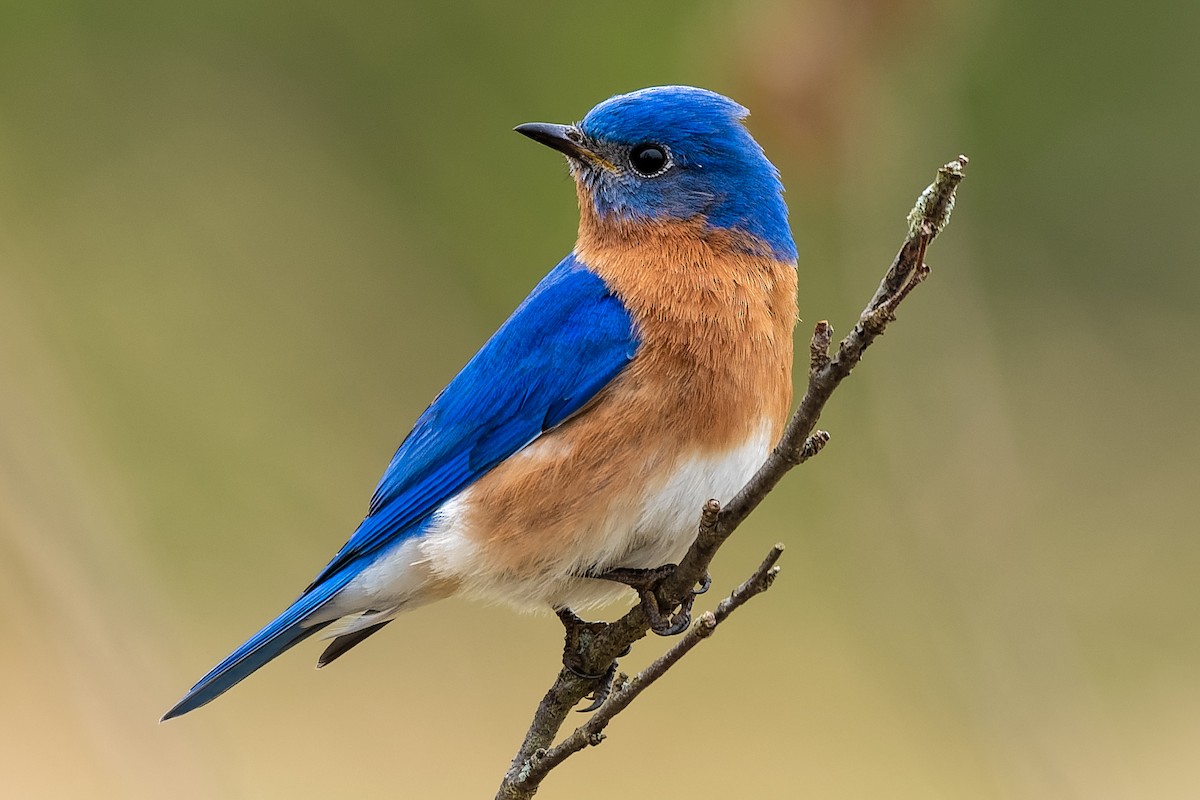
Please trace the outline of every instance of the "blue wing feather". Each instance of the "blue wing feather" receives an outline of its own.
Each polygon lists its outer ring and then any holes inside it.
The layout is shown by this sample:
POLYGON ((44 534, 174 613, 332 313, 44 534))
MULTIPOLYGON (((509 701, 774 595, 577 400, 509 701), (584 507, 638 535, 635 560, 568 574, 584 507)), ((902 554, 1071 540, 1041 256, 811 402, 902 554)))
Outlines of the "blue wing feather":
POLYGON ((308 624, 308 620, 371 563, 380 551, 417 533, 440 505, 512 454, 583 407, 631 361, 639 344, 634 324, 627 310, 602 280, 572 255, 559 264, 542 282, 424 412, 393 457, 372 498, 369 513, 346 544, 296 602, 204 676, 162 719, 176 717, 212 700, 275 657, 329 623, 308 624))
POLYGON ((509 456, 583 407, 632 360, 640 343, 630 313, 602 280, 572 254, 551 271, 419 418, 394 455, 371 500, 368 514, 350 539, 311 585, 316 586, 351 562, 358 561, 414 533, 439 506, 509 456))

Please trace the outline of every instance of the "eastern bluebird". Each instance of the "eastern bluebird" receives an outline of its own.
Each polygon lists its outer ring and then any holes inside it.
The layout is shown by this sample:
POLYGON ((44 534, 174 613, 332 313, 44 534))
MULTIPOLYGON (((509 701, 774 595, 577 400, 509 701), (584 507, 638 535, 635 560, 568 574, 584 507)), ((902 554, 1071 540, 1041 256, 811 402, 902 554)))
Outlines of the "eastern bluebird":
POLYGON ((707 498, 729 498, 753 475, 781 434, 791 400, 792 332, 796 316, 796 255, 778 173, 742 123, 748 110, 721 95, 699 88, 666 85, 604 100, 575 125, 528 123, 515 130, 566 155, 577 190, 580 218, 576 247, 541 282, 423 413, 395 453, 372 497, 367 515, 344 546, 291 606, 208 673, 163 718, 174 718, 207 703, 287 649, 320 631, 331 640, 317 664, 326 665, 403 612, 453 594, 500 601, 522 608, 579 608, 603 603, 628 590, 605 574, 645 570, 678 561, 695 538, 699 511, 707 498))

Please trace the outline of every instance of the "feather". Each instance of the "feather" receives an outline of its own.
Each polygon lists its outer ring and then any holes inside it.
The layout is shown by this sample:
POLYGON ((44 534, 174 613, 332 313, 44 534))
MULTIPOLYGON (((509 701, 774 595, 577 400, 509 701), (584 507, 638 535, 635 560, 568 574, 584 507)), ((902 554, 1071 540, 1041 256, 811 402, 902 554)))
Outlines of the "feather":
POLYGON ((393 620, 388 619, 346 634, 337 635, 321 654, 317 662, 317 669, 323 668, 378 631, 393 620))

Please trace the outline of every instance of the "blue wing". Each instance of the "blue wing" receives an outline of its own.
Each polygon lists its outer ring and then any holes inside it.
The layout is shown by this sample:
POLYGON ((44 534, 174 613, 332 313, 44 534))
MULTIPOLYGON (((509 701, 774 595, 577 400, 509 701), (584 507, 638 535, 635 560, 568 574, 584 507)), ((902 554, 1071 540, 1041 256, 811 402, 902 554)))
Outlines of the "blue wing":
POLYGON ((420 532, 425 521, 443 503, 500 462, 583 407, 631 361, 639 344, 632 317, 603 281, 572 254, 543 279, 524 302, 423 413, 393 457, 372 498, 368 514, 353 535, 298 600, 201 679, 162 719, 177 717, 212 700, 287 649, 328 625, 306 622, 386 548, 420 532))
POLYGON ((346 566, 412 535, 440 505, 515 452, 583 407, 632 360, 639 343, 632 316, 608 286, 572 254, 545 277, 514 313, 429 406, 394 455, 371 500, 368 515, 344 547, 314 580, 310 590, 346 566))

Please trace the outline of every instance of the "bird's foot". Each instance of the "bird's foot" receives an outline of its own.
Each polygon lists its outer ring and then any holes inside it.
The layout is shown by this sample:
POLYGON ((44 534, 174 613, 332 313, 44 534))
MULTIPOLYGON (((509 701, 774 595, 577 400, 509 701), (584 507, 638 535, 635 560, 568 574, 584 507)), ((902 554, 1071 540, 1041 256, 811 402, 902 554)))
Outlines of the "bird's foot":
MULTIPOLYGON (((554 609, 556 614, 564 626, 565 634, 563 657, 563 667, 580 679, 597 682, 595 688, 584 698, 592 701, 587 707, 578 710, 582 713, 589 713, 599 708, 609 697, 618 674, 618 663, 614 659, 602 673, 592 673, 584 669, 583 658, 583 650, 590 640, 607 627, 608 623, 584 621, 569 608, 554 609)), ((625 655, 630 651, 627 647, 620 655, 625 655)))
POLYGON ((663 581, 674 573, 677 565, 669 564, 649 569, 619 568, 609 570, 593 577, 617 582, 627 585, 638 593, 641 606, 648 619, 652 631, 661 636, 672 636, 681 633, 688 628, 691 622, 691 612, 696 596, 707 591, 711 585, 711 578, 706 571, 700 582, 679 606, 679 610, 673 615, 661 607, 656 591, 663 581))
POLYGON ((587 680, 599 680, 605 676, 608 671, 596 674, 588 672, 583 662, 583 651, 596 636, 606 628, 608 623, 584 621, 569 608, 559 608, 554 611, 564 626, 565 632, 563 655, 563 666, 578 677, 587 680))

